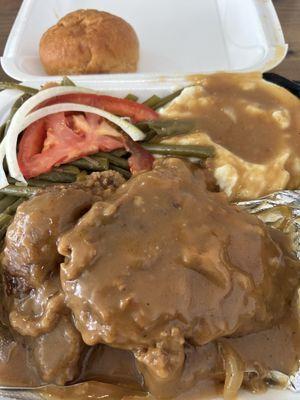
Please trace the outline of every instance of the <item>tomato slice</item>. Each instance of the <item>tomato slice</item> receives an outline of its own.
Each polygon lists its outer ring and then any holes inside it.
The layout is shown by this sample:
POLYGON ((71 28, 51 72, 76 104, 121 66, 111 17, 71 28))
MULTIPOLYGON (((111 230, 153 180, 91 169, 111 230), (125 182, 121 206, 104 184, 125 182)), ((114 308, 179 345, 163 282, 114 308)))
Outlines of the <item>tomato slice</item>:
POLYGON ((24 132, 19 143, 18 158, 18 162, 24 177, 28 179, 50 171, 53 167, 70 162, 88 155, 94 154, 100 151, 108 152, 121 148, 125 148, 132 154, 129 159, 129 163, 132 173, 136 173, 145 170, 152 169, 153 159, 152 155, 145 150, 128 136, 118 131, 110 125, 103 119, 96 115, 88 113, 84 114, 76 114, 60 112, 43 118, 30 125, 24 132))
POLYGON ((93 94, 87 93, 76 93, 72 94, 67 94, 54 97, 40 104, 38 108, 64 102, 71 103, 76 103, 91 106, 102 109, 116 115, 126 117, 130 117, 133 122, 139 122, 147 120, 156 120, 159 116, 157 112, 147 106, 138 103, 130 100, 118 98, 110 96, 93 94))

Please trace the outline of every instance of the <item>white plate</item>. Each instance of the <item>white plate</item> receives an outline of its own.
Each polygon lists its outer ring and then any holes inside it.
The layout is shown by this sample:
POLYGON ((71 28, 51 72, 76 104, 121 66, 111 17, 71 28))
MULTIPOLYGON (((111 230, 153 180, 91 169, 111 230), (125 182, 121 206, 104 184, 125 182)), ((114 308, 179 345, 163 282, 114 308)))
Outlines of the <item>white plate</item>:
POLYGON ((124 18, 131 23, 137 32, 140 42, 141 53, 138 74, 124 74, 80 75, 76 77, 78 81, 96 81, 106 83, 114 83, 118 81, 120 85, 127 81, 144 82, 155 81, 163 84, 161 81, 182 79, 185 75, 222 70, 233 71, 268 70, 278 64, 285 56, 287 49, 279 22, 271 0, 84 0, 24 0, 9 37, 1 61, 4 71, 13 78, 22 81, 44 81, 48 79, 39 60, 38 51, 39 41, 43 33, 68 12, 81 8, 94 8, 111 12, 124 18))

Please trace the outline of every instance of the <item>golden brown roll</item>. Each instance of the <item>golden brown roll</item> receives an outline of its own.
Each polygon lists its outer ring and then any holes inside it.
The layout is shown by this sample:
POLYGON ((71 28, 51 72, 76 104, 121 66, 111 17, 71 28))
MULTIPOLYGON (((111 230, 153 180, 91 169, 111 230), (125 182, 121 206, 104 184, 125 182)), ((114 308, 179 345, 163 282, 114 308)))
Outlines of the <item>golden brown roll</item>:
POLYGON ((51 75, 78 74, 122 72, 136 72, 139 55, 139 44, 137 36, 131 25, 119 17, 106 12, 95 10, 78 10, 68 14, 58 21, 58 23, 47 30, 42 36, 39 49, 41 61, 47 73, 51 75))

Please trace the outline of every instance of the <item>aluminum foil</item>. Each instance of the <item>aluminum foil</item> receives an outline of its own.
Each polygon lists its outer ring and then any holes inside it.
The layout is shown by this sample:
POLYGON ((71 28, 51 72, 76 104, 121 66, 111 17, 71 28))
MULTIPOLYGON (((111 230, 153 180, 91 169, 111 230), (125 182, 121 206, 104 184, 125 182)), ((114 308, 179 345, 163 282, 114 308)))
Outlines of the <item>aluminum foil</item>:
POLYGON ((255 214, 268 225, 291 235, 293 250, 298 259, 300 260, 300 190, 291 191, 289 190, 278 192, 276 192, 268 196, 255 200, 239 202, 237 204, 251 213, 255 214))
MULTIPOLYGON (((236 203, 237 205, 251 213, 256 215, 265 223, 270 226, 290 235, 292 246, 292 250, 295 256, 300 260, 300 190, 290 191, 289 189, 284 191, 276 192, 272 194, 256 200, 245 201, 236 203)), ((299 371, 291 376, 287 376, 277 371, 272 371, 269 377, 279 385, 287 388, 294 392, 300 392, 300 359, 299 362, 299 371)), ((300 288, 298 294, 299 324, 300 322, 300 288)))
POLYGON ((0 400, 12 399, 13 400, 41 400, 42 396, 35 392, 28 390, 0 390, 0 400))

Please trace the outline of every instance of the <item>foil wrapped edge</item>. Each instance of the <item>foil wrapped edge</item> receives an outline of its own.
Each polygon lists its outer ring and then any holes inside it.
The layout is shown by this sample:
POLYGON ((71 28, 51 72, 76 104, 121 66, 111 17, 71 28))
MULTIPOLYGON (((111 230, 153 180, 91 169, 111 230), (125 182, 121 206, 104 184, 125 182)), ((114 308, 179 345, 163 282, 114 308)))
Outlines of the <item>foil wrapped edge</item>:
MULTIPOLYGON (((265 223, 270 226, 289 234, 291 239, 293 252, 297 259, 300 261, 300 190, 285 190, 283 191, 279 191, 255 200, 237 202, 236 204, 250 213, 255 214, 265 223), (285 207, 289 215, 283 216, 279 210, 283 207, 285 207), (282 225, 278 229, 278 223, 282 225)), ((272 380, 278 382, 278 385, 297 393, 300 393, 300 358, 299 361, 299 370, 292 375, 288 376, 279 371, 271 371, 270 376, 272 380)), ((297 307, 299 315, 299 324, 300 322, 300 287, 298 292, 297 307)))

